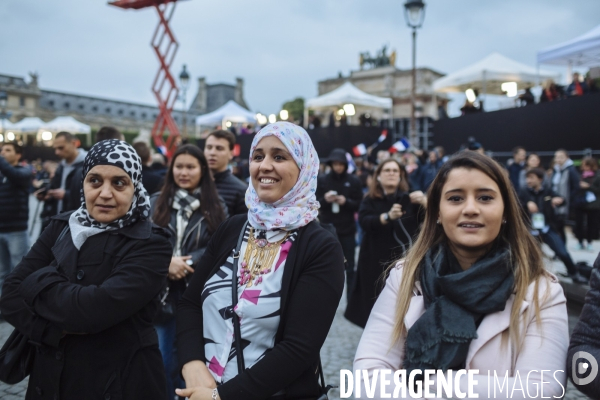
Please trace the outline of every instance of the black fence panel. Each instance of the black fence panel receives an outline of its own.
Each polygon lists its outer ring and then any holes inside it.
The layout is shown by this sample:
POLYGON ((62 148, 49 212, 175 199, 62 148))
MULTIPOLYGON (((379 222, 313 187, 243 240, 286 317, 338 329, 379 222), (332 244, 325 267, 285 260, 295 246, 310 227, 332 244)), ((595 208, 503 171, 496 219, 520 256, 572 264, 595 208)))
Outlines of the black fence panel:
POLYGON ((469 137, 474 137, 487 150, 498 152, 510 151, 516 146, 522 146, 531 151, 554 151, 560 148, 568 150, 580 150, 588 148, 600 150, 600 92, 579 97, 510 109, 435 121, 433 140, 435 144, 443 146, 449 154, 458 151, 462 145, 466 143, 469 137))

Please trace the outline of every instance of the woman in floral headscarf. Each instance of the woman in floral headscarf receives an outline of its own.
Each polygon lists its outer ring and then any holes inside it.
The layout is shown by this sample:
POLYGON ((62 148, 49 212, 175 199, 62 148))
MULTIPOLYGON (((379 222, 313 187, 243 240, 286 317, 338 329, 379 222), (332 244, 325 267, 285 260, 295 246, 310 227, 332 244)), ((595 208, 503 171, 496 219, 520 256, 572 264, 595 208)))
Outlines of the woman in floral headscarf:
POLYGON ((202 259, 178 308, 177 323, 178 354, 187 388, 176 393, 194 399, 216 399, 317 398, 323 393, 318 378, 319 352, 331 325, 343 290, 344 278, 343 254, 339 242, 315 221, 319 205, 315 197, 319 160, 310 138, 304 129, 293 124, 284 122, 266 126, 255 136, 250 152, 250 184, 246 194, 247 215, 235 216, 224 222, 213 236, 202 259))

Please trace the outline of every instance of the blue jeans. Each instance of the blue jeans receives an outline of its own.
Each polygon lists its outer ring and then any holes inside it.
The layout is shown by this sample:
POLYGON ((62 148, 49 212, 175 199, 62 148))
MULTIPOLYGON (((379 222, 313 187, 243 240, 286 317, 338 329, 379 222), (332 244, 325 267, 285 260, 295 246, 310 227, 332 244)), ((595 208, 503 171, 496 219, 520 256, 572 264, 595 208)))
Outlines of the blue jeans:
POLYGON ((27 233, 27 230, 23 231, 0 233, 0 293, 5 278, 27 253, 29 249, 29 241, 27 233))
POLYGON ((176 318, 173 318, 164 324, 159 325, 155 325, 159 342, 159 347, 163 360, 166 375, 168 399, 171 400, 175 398, 175 388, 185 388, 185 384, 180 376, 176 354, 175 339, 176 341, 176 318))
POLYGON ((546 233, 540 232, 542 240, 545 243, 554 251, 556 255, 563 263, 567 269, 569 275, 576 274, 578 270, 566 248, 565 242, 562 239, 559 233, 551 229, 546 233))

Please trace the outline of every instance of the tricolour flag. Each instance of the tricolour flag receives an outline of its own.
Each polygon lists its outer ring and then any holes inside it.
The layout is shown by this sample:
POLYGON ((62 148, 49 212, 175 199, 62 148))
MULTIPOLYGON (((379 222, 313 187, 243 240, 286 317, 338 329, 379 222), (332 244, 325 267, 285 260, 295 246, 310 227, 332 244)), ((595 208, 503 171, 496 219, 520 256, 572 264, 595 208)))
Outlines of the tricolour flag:
POLYGON ((395 153, 400 151, 404 151, 408 149, 410 147, 410 143, 405 139, 401 139, 393 144, 389 149, 388 151, 391 153, 395 153))
POLYGON ((356 172, 356 165, 350 153, 346 153, 346 159, 348 163, 347 173, 352 174, 355 170, 356 172))
POLYGON ((166 146, 162 145, 158 145, 160 146, 157 146, 157 150, 164 156, 168 155, 167 154, 167 150, 166 146))
POLYGON ((356 157, 359 157, 364 155, 367 154, 367 150, 366 146, 362 143, 355 146, 353 148, 353 152, 356 157))
POLYGON ((384 129, 378 139, 378 143, 380 143, 384 141, 387 137, 388 132, 387 129, 385 131, 384 129))

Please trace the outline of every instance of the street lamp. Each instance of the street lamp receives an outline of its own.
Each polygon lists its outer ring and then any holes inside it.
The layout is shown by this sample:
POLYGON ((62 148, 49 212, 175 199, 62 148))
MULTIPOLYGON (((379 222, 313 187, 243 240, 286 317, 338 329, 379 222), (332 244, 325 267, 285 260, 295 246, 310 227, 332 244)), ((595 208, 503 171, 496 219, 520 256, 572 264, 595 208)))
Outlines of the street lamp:
POLYGON ((187 115, 186 98, 186 94, 190 81, 190 77, 186 69, 185 63, 179 77, 182 94, 181 95, 181 99, 183 103, 183 137, 187 140, 187 115))
POLYGON ((405 19, 407 24, 412 30, 412 76, 411 99, 411 113, 410 136, 411 144, 416 147, 418 146, 418 138, 416 130, 416 121, 415 117, 416 99, 416 30, 422 26, 425 14, 425 3, 421 0, 406 0, 404 5, 405 9, 405 19))

